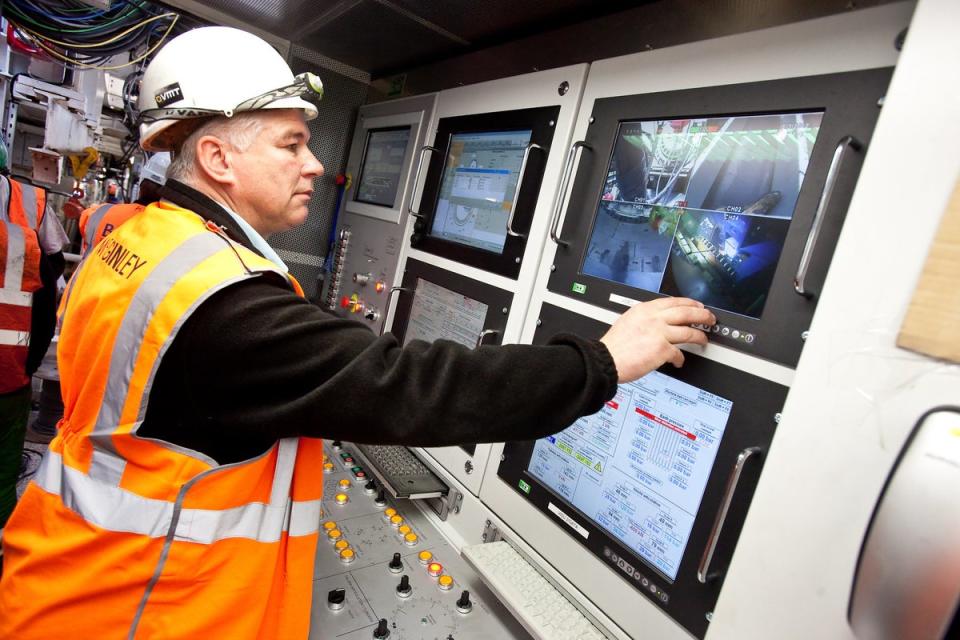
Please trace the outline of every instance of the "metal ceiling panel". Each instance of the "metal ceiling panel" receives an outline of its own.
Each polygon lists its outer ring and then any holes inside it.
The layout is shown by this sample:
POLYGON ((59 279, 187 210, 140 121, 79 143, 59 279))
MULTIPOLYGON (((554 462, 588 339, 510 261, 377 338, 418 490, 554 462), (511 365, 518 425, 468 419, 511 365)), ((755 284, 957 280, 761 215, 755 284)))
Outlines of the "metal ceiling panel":
POLYGON ((352 66, 376 74, 384 71, 411 66, 421 62, 453 55, 464 50, 464 45, 436 30, 372 0, 362 0, 296 41, 296 43, 352 66))

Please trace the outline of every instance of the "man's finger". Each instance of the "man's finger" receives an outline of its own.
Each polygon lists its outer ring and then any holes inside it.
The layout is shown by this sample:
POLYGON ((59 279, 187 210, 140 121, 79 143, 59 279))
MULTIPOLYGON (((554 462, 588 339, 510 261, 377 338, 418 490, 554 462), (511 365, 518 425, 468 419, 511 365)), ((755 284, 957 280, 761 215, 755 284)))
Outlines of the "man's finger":
POLYGON ((710 325, 715 324, 715 317, 713 313, 707 309, 684 306, 679 306, 660 311, 660 316, 667 324, 673 325, 706 324, 710 325))
POLYGON ((677 347, 673 347, 673 351, 672 355, 668 360, 674 367, 678 368, 682 366, 685 360, 683 352, 677 347))
POLYGON ((703 331, 687 326, 668 326, 665 332, 666 338, 673 344, 693 344, 706 345, 708 341, 706 335, 703 331))

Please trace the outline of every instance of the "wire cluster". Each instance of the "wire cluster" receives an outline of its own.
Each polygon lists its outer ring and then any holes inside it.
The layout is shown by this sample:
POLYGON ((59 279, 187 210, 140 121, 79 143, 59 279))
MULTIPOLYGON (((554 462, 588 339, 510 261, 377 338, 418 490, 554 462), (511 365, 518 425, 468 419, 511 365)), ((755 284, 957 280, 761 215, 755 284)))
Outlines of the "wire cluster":
POLYGON ((14 37, 23 41, 23 45, 33 47, 73 68, 119 69, 143 62, 154 53, 172 32, 180 17, 177 13, 166 10, 146 0, 111 0, 108 9, 97 9, 79 0, 0 0, 3 15, 15 30, 14 37), (115 55, 130 52, 130 61, 120 64, 109 65, 115 55))

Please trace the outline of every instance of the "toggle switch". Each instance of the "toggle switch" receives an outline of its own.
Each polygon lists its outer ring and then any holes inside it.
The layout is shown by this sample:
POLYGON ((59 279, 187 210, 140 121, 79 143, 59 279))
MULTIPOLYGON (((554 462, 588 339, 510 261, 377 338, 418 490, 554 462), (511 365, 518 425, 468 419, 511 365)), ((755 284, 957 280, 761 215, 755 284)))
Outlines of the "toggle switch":
POLYGON ((412 592, 412 589, 409 583, 409 578, 407 575, 403 575, 398 586, 396 588, 396 592, 398 596, 402 598, 406 598, 410 596, 412 592))
POLYGON ((388 628, 388 624, 386 619, 380 619, 377 627, 373 633, 373 638, 377 640, 382 640, 390 636, 390 632, 388 628))
POLYGON ((457 600, 456 605, 457 611, 464 614, 469 613, 472 609, 472 603, 469 596, 469 591, 465 590, 462 593, 461 597, 457 600))
POLYGON ((389 571, 396 573, 400 573, 403 569, 403 564, 400 553, 394 553, 391 561, 388 565, 389 571))

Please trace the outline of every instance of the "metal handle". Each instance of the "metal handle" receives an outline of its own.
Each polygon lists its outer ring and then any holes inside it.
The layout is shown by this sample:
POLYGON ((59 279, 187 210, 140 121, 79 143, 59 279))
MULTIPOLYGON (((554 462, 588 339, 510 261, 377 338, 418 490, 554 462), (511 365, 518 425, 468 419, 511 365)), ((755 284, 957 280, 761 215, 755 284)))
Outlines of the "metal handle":
POLYGON ((413 290, 399 286, 396 286, 389 289, 383 312, 384 322, 380 329, 379 335, 383 336, 386 326, 386 319, 388 316, 391 302, 393 298, 393 294, 398 291, 408 292, 413 290))
POLYGON ((824 216, 828 208, 839 173, 840 168, 845 150, 849 148, 858 151, 862 149, 862 144, 852 136, 846 135, 839 141, 833 155, 828 171, 825 183, 803 251, 794 281, 794 288, 797 294, 807 297, 813 295, 807 290, 805 281, 816 244, 818 240, 824 216))
POLYGON ((506 225, 506 230, 509 236, 516 237, 525 237, 525 234, 515 232, 512 227, 517 204, 517 200, 520 192, 530 152, 533 149, 545 149, 541 145, 530 142, 527 146, 524 152, 517 180, 517 184, 514 195, 508 219, 506 225))
POLYGON ((584 141, 577 141, 571 146, 562 171, 562 177, 556 202, 554 208, 550 229, 550 239, 558 245, 565 246, 569 246, 569 243, 560 239, 557 233, 562 205, 565 198, 575 159, 578 149, 585 148, 592 151, 592 147, 584 141))
POLYGON ((723 526, 743 469, 748 458, 761 452, 760 447, 750 447, 741 451, 726 484, 722 501, 715 520, 697 571, 698 582, 705 584, 711 577, 708 572, 723 526))
POLYGON ((476 344, 477 348, 481 346, 486 336, 491 335, 497 334, 501 333, 498 330, 488 329, 482 331, 479 335, 476 344))
POLYGON ((424 216, 417 211, 414 211, 413 206, 414 197, 421 173, 424 157, 427 151, 434 152, 440 152, 440 149, 425 144, 420 151, 420 157, 415 175, 413 187, 411 191, 411 196, 408 205, 408 213, 418 218, 423 218, 424 216))

